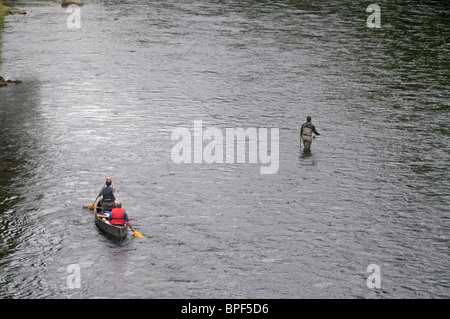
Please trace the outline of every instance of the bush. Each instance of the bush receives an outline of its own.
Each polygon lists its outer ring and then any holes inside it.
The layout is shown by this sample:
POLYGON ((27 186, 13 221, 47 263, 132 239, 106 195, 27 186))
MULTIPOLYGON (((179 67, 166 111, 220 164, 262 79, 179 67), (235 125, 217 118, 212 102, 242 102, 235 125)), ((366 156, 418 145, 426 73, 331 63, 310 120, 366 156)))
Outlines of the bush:
POLYGON ((0 33, 2 29, 4 24, 4 17, 8 14, 14 13, 13 12, 13 10, 11 8, 0 3, 0 33))

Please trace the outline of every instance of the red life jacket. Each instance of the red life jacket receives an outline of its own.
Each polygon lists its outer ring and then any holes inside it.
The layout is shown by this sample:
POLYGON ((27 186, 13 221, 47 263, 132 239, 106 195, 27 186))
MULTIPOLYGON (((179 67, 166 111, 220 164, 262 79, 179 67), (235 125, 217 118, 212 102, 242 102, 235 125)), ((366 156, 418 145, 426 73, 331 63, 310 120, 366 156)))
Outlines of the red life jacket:
POLYGON ((123 208, 114 208, 113 210, 112 208, 110 224, 112 225, 116 225, 120 226, 125 224, 125 209, 123 208))

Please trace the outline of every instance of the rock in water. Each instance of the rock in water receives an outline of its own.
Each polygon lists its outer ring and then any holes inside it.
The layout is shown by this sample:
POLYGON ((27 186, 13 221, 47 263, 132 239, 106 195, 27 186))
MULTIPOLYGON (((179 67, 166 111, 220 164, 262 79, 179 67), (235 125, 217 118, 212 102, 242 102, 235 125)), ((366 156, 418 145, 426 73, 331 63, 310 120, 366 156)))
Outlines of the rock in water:
POLYGON ((64 7, 66 7, 73 4, 80 6, 82 6, 85 4, 81 1, 77 0, 62 0, 61 2, 61 6, 64 7))
POLYGON ((8 85, 9 84, 13 83, 17 84, 23 82, 19 80, 6 80, 2 77, 0 75, 0 87, 4 87, 8 85))

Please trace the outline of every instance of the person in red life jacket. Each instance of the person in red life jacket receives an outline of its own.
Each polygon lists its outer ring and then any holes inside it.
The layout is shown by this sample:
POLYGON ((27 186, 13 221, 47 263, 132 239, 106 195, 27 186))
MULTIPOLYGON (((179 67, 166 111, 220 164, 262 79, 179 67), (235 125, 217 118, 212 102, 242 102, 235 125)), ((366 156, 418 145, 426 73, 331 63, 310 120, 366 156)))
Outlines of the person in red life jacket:
POLYGON ((122 203, 118 201, 115 204, 115 208, 113 208, 110 215, 109 216, 109 221, 111 225, 122 226, 126 224, 128 225, 133 232, 135 232, 135 231, 131 224, 129 220, 129 218, 124 208, 122 208, 122 203))

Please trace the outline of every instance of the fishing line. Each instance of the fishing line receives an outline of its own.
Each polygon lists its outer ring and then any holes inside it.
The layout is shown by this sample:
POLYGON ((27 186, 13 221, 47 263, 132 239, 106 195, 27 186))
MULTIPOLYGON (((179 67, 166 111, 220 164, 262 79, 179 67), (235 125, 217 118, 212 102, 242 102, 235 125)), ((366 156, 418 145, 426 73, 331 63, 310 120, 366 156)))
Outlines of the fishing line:
POLYGON ((344 123, 339 124, 328 129, 322 131, 321 133, 328 132, 332 130, 334 130, 340 127, 348 125, 361 120, 375 115, 384 111, 388 109, 390 109, 393 107, 387 107, 377 111, 373 112, 369 114, 352 120, 344 123))

